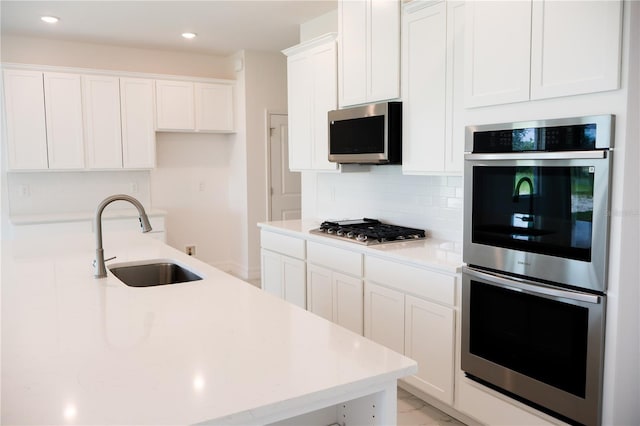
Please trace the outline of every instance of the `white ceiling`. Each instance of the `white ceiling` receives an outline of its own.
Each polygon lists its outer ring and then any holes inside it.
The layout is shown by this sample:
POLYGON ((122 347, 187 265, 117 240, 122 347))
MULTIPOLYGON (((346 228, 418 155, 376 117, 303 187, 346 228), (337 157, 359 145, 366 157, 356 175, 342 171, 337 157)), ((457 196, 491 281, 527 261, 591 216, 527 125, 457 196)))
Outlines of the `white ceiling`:
POLYGON ((8 34, 119 45, 125 46, 221 55, 227 55, 243 49, 266 51, 279 51, 299 42, 299 24, 337 8, 337 0, 212 0, 190 1, 37 1, 21 0, 13 1, 1 0, 0 5, 0 27, 3 35, 8 34), (52 15, 61 18, 56 25, 47 24, 38 19, 43 15, 52 15), (191 40, 183 39, 180 34, 187 31, 198 33, 198 38, 191 40))

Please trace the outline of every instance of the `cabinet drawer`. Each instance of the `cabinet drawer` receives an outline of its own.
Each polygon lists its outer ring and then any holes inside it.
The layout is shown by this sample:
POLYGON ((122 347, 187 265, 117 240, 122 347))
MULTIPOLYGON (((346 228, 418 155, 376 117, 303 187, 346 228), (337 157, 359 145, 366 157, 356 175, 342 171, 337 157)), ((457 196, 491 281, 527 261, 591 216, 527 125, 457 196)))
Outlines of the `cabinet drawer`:
POLYGON ((262 230, 261 233, 261 247, 272 251, 287 255, 288 256, 300 259, 304 259, 305 255, 305 240, 285 235, 262 230))
POLYGON ((443 274, 378 258, 365 256, 365 279, 385 285, 416 296, 426 298, 443 304, 452 306, 455 305, 455 277, 443 274))
POLYGON ((338 271, 358 277, 362 277, 362 254, 347 250, 313 242, 308 242, 307 247, 307 258, 308 262, 328 267, 333 270, 338 271))

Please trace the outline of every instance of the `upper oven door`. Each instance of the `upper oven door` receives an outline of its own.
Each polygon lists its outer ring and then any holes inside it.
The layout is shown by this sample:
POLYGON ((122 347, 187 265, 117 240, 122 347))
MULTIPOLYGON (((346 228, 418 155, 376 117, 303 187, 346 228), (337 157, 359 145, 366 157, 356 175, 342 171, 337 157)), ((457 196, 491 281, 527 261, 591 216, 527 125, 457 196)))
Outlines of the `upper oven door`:
POLYGON ((612 152, 604 150, 563 152, 532 152, 501 154, 466 154, 464 186, 465 199, 464 244, 463 260, 468 264, 603 292, 606 288, 610 164, 612 152))

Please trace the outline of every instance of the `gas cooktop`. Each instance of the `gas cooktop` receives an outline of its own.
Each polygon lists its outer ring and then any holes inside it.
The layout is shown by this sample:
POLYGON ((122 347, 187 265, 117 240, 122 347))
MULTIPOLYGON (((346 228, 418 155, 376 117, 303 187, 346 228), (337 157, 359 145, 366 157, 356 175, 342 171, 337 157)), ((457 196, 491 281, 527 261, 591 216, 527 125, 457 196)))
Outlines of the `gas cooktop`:
POLYGON ((385 224, 375 219, 364 218, 355 220, 331 221, 322 222, 319 228, 311 230, 311 233, 324 235, 330 237, 346 240, 366 245, 380 244, 385 243, 422 239, 426 238, 424 230, 405 227, 395 225, 385 224))

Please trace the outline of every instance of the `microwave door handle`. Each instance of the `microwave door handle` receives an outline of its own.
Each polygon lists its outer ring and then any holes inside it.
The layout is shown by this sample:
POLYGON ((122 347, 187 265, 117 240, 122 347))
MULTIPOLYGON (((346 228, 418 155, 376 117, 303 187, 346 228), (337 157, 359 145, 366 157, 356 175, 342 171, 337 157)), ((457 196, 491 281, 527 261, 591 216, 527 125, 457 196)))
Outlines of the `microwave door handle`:
POLYGON ((464 160, 557 160, 580 159, 600 159, 607 158, 608 151, 604 150, 596 150, 592 151, 579 151, 545 152, 533 152, 499 153, 464 153, 464 160))
POLYGON ((545 296, 556 299, 559 298, 596 304, 601 304, 601 297, 596 295, 550 287, 540 283, 536 283, 526 280, 509 276, 505 276, 498 274, 482 272, 471 267, 465 266, 463 272, 470 276, 489 281, 496 284, 497 286, 536 296, 545 296))

